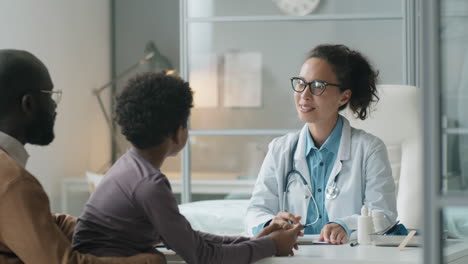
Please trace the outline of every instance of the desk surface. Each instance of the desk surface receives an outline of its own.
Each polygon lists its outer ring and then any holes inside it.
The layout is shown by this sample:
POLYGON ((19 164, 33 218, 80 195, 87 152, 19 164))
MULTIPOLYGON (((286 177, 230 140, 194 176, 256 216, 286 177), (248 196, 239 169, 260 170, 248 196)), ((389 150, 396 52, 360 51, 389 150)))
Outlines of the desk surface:
MULTIPOLYGON (((295 256, 283 257, 273 257, 262 259, 254 264, 299 264, 309 263, 332 264, 421 264, 423 259, 423 249, 414 247, 406 248, 400 252, 397 247, 384 247, 368 245, 359 245, 355 247, 350 247, 348 243, 344 245, 300 245, 298 251, 295 251, 295 256)), ((447 240, 444 252, 445 258, 444 263, 457 264, 464 264, 468 263, 468 241, 456 240, 447 240)), ((163 249, 158 249, 165 253, 169 264, 175 264, 186 263, 172 251, 163 249)))
POLYGON ((360 245, 352 247, 347 244, 343 245, 300 245, 299 249, 293 257, 274 257, 263 259, 255 264, 278 264, 286 263, 290 264, 303 263, 327 263, 332 264, 336 263, 359 264, 415 264, 422 259, 422 248, 407 248, 404 250, 400 251, 395 247, 380 247, 369 245, 360 245))
MULTIPOLYGON (((281 264, 286 263, 290 264, 305 263, 315 263, 336 264, 340 263, 353 264, 416 264, 422 263, 423 255, 423 248, 408 247, 401 251, 396 247, 383 247, 368 245, 359 245, 355 247, 350 247, 348 243, 344 245, 301 245, 293 257, 274 257, 263 259, 255 264, 281 264)), ((455 264, 462 263, 468 263, 468 243, 460 240, 447 241, 447 245, 444 252, 446 263, 451 263, 455 264)))

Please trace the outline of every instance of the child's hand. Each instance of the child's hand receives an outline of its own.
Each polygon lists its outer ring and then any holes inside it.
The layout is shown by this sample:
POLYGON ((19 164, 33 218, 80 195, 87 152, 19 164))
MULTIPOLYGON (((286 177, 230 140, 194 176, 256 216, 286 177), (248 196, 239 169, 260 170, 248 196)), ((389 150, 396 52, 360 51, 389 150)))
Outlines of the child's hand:
POLYGON ((296 242, 298 235, 301 235, 301 231, 304 227, 300 224, 296 224, 290 229, 289 230, 279 229, 273 232, 269 235, 274 241, 277 249, 276 255, 281 256, 294 255, 293 250, 293 248, 297 249, 297 245, 296 242))
POLYGON ((279 224, 275 223, 270 223, 267 227, 263 228, 258 234, 251 238, 252 239, 257 239, 270 234, 271 233, 279 229, 283 229, 282 228, 279 224))

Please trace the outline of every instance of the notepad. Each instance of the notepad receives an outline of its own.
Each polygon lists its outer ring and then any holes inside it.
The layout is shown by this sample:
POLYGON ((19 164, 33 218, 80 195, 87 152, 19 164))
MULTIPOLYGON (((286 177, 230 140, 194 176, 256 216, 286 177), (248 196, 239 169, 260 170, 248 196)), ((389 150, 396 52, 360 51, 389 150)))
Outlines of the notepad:
POLYGON ((320 234, 313 234, 313 235, 309 235, 299 236, 297 239, 297 244, 300 245, 306 245, 323 244, 331 244, 324 241, 319 241, 320 234))
MULTIPOLYGON (((371 235, 372 244, 376 246, 399 246, 402 242, 407 236, 405 235, 371 235)), ((421 236, 414 236, 407 242, 406 247, 415 247, 422 246, 423 240, 421 236)))

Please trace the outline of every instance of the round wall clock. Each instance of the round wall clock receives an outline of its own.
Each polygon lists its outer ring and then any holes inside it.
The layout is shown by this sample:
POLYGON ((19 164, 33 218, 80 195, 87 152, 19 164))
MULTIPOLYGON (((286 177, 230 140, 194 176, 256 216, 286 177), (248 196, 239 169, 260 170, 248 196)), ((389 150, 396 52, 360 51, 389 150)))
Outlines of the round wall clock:
POLYGON ((316 9, 320 1, 321 0, 272 0, 281 11, 288 15, 300 16, 304 16, 310 13, 316 9))

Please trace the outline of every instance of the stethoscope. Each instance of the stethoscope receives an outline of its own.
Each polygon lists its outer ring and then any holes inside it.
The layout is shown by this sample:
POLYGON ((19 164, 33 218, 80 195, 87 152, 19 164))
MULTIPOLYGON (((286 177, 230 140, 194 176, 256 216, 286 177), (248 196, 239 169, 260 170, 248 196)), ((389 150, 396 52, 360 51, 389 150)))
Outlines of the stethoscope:
MULTIPOLYGON (((294 161, 294 157, 298 142, 297 140, 291 152, 290 159, 291 165, 292 167, 290 171, 286 174, 284 187, 283 194, 283 210, 287 212, 287 194, 290 184, 295 180, 290 180, 292 176, 296 175, 302 182, 302 184, 306 187, 308 194, 303 198, 307 199, 310 198, 314 204, 316 212, 316 219, 311 223, 304 225, 304 227, 317 223, 319 219, 319 210, 315 198, 312 193, 312 189, 303 176, 299 171, 295 169, 294 161)), ((340 190, 337 185, 337 182, 339 174, 335 176, 335 177, 332 183, 327 187, 325 191, 325 195, 326 199, 331 200, 336 199, 340 192, 340 190)))

